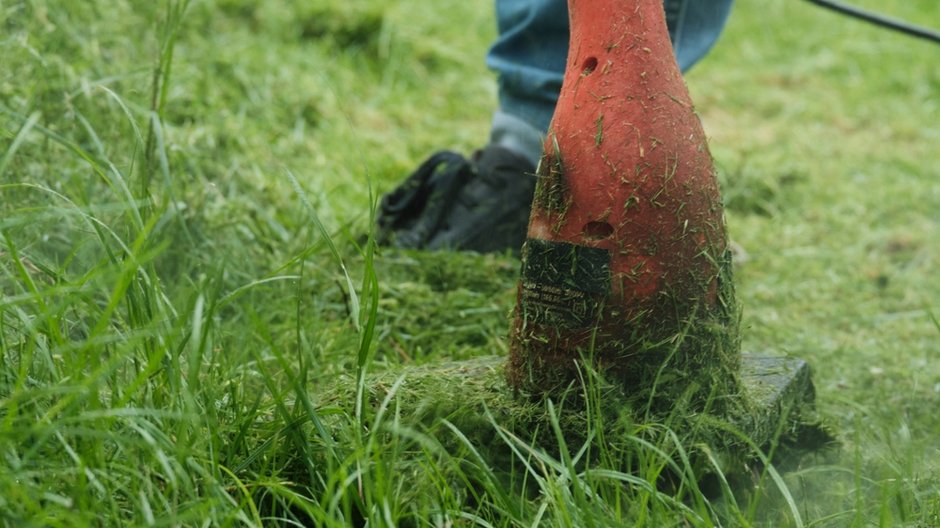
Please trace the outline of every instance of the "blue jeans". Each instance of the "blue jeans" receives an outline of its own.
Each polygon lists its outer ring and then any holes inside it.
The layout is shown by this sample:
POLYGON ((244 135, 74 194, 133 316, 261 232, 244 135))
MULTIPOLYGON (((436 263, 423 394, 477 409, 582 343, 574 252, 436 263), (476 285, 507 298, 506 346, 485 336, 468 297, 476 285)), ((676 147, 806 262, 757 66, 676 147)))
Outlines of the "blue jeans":
MULTIPOLYGON (((541 140, 548 128, 561 87, 568 51, 568 16, 566 0, 496 0, 496 12, 499 36, 487 55, 487 65, 498 73, 500 110, 495 117, 491 142, 502 143, 536 161, 541 154, 541 140)), ((667 24, 678 64, 685 72, 707 53, 717 39, 726 21, 733 0, 664 0, 667 24)))

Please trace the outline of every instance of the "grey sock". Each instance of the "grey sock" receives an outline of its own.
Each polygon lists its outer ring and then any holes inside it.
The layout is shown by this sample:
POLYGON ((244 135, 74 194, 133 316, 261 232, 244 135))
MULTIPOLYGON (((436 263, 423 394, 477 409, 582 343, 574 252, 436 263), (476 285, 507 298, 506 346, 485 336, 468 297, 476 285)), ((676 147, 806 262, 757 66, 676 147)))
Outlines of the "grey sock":
POLYGON ((537 165, 542 155, 543 150, 544 134, 537 128, 517 117, 500 110, 495 113, 493 118, 490 139, 490 143, 501 146, 516 153, 530 161, 533 166, 537 165))

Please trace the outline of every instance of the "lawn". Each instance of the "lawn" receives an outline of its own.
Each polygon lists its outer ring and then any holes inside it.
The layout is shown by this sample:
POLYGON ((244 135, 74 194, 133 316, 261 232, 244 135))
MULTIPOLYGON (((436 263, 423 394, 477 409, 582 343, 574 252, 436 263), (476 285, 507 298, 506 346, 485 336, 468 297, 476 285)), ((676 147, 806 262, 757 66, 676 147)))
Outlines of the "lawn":
MULTIPOLYGON (((374 247, 369 234, 376 201, 435 149, 473 150, 486 141, 497 85, 482 60, 495 31, 491 1, 344 0, 167 0, 158 2, 33 0, 0 0, 0 524, 7 526, 224 526, 368 524, 372 526, 940 526, 940 67, 940 47, 850 20, 800 1, 739 0, 722 40, 686 78, 720 175, 730 234, 737 248, 735 278, 743 315, 743 350, 803 358, 813 366, 819 417, 838 441, 827 449, 779 456, 767 467, 754 449, 750 473, 725 483, 685 455, 703 449, 668 423, 646 424, 624 419, 598 426, 588 412, 591 435, 570 446, 572 417, 547 404, 524 410, 546 417, 546 429, 527 437, 512 427, 513 410, 462 408, 461 391, 435 388, 451 409, 444 419, 417 422, 398 373, 427 371, 444 362, 504 354, 520 261, 512 255, 404 252, 374 247)), ((940 4, 934 0, 854 0, 859 5, 940 29, 940 4)))

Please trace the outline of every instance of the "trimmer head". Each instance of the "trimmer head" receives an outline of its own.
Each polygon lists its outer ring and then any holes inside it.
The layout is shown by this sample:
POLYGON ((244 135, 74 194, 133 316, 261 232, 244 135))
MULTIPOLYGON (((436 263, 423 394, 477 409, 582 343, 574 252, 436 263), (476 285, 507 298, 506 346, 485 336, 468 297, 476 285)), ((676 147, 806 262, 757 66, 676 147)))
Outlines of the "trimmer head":
POLYGON ((741 459, 779 434, 791 434, 812 406, 814 394, 808 365, 800 359, 740 354, 739 313, 734 292, 731 259, 718 183, 705 135, 672 52, 661 0, 570 0, 571 39, 566 76, 540 164, 509 343, 509 358, 485 358, 409 369, 380 376, 367 385, 381 402, 383 387, 396 386, 415 419, 445 417, 462 431, 497 425, 517 430, 520 437, 568 423, 564 435, 582 436, 594 415, 614 424, 659 419, 695 444, 741 459), (567 421, 546 422, 545 400, 565 405, 567 421), (602 386, 603 398, 582 397, 602 386))

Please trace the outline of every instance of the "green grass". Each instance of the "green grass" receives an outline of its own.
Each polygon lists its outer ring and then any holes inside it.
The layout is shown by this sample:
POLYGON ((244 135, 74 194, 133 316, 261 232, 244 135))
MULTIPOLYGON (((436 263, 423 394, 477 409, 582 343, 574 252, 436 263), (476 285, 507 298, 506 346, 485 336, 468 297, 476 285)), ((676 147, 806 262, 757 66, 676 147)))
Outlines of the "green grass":
MULTIPOLYGON (((250 526, 294 520, 322 525, 639 526, 937 526, 940 522, 940 362, 940 244, 940 124, 938 47, 881 31, 798 2, 739 1, 725 35, 712 54, 687 77, 721 174, 731 236, 746 253, 735 273, 744 315, 744 350, 801 356, 814 366, 819 412, 841 441, 835 450, 781 461, 723 494, 706 493, 687 438, 663 425, 636 424, 628 414, 607 424, 599 411, 589 413, 586 439, 573 443, 564 430, 567 410, 540 407, 544 428, 521 436, 497 409, 456 411, 429 425, 410 422, 398 369, 504 353, 518 263, 510 256, 376 252, 367 236, 373 202, 436 148, 470 151, 486 138, 496 85, 482 59, 495 28, 488 2, 207 0, 157 2, 2 0, 0 15, 0 523, 10 526, 190 525, 250 526), (386 381, 380 392, 365 382, 367 371, 386 381), (672 473, 672 487, 653 484, 672 473), (329 399, 339 385, 350 395, 329 399)), ((940 4, 932 0, 856 1, 924 25, 940 27, 940 4)))

